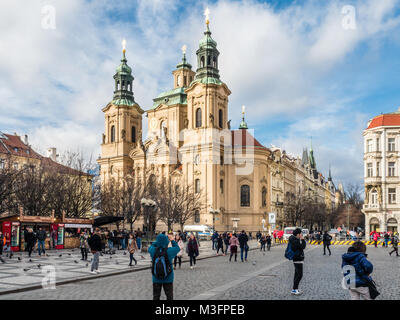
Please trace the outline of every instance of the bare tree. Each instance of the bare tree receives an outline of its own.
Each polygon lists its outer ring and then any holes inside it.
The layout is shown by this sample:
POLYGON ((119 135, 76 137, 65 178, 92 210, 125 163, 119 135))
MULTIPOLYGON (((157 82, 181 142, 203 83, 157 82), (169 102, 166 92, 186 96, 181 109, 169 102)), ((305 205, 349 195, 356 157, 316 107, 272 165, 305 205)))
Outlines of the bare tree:
POLYGON ((142 185, 139 180, 137 183, 134 178, 130 176, 128 176, 123 179, 123 182, 121 196, 121 201, 122 211, 126 220, 130 225, 130 229, 132 233, 133 230, 133 223, 142 215, 141 198, 142 200, 143 189, 142 185))
POLYGON ((304 216, 306 204, 306 197, 300 193, 296 194, 288 192, 285 197, 284 201, 283 210, 286 223, 290 224, 292 226, 298 226, 304 220, 304 216))
POLYGON ((0 214, 4 213, 4 212, 12 210, 15 206, 15 197, 16 184, 15 184, 17 180, 19 175, 21 174, 21 170, 16 170, 11 167, 10 163, 10 157, 4 159, 3 157, 0 161, 2 161, 3 167, 0 171, 0 214))

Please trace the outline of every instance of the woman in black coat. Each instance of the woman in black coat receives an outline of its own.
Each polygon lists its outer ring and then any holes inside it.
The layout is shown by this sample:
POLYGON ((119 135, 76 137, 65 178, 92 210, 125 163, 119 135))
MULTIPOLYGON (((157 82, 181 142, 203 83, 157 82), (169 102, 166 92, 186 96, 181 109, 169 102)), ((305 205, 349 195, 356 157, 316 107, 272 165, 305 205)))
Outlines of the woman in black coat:
POLYGON ((195 266, 196 262, 196 258, 199 254, 198 246, 198 242, 197 241, 193 234, 191 234, 188 243, 187 248, 187 252, 189 256, 190 260, 190 267, 192 270, 195 266))

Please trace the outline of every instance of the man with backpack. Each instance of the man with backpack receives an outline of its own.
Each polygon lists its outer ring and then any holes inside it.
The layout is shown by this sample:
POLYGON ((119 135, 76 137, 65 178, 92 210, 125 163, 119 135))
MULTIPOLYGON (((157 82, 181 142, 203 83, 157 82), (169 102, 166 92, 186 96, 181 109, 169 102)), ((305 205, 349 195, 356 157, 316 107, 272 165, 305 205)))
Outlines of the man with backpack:
POLYGON ((289 237, 289 242, 285 252, 285 257, 288 259, 293 261, 295 270, 294 277, 294 281, 293 288, 290 294, 298 295, 302 294, 298 287, 303 275, 304 251, 306 246, 306 242, 303 237, 302 231, 299 227, 293 231, 293 234, 289 237))
POLYGON ((102 249, 102 246, 100 234, 100 229, 96 227, 94 234, 89 238, 88 243, 90 247, 90 249, 93 255, 93 258, 91 268, 91 274, 96 274, 101 272, 98 270, 100 253, 102 249))
POLYGON ((172 265, 172 261, 181 249, 174 239, 173 235, 169 233, 168 237, 164 234, 159 234, 156 239, 156 240, 150 247, 148 251, 152 259, 152 270, 153 292, 153 300, 160 300, 162 286, 164 289, 164 291, 168 300, 173 300, 173 289, 174 273, 172 265), (172 246, 168 247, 170 240, 172 246))
POLYGON ((241 230, 243 231, 239 234, 238 239, 240 245, 241 253, 241 260, 243 263, 243 253, 245 253, 245 260, 247 263, 247 258, 249 247, 247 243, 249 239, 245 231, 246 230, 241 230))

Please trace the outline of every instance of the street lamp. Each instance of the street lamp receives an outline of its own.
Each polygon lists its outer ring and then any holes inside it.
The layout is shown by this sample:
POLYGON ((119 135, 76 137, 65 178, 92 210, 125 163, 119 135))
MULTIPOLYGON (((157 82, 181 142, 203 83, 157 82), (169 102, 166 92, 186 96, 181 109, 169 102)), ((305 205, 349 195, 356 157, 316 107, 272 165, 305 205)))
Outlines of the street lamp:
POLYGON ((147 233, 146 231, 147 237, 147 246, 149 246, 149 233, 150 225, 149 227, 150 221, 150 210, 151 208, 154 212, 156 210, 157 206, 156 202, 154 200, 150 199, 142 198, 141 201, 141 205, 143 206, 145 213, 146 218, 147 216, 147 233))
POLYGON ((215 210, 211 207, 209 211, 213 216, 213 230, 215 233, 215 214, 219 214, 220 212, 220 210, 216 209, 215 210))

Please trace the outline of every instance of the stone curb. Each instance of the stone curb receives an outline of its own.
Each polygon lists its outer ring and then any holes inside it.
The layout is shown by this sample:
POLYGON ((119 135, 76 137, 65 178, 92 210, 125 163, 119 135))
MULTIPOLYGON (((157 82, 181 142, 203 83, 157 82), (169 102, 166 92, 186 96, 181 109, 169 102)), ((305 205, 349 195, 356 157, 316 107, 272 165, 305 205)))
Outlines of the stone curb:
MULTIPOLYGON (((79 282, 84 281, 120 275, 128 273, 141 271, 150 269, 150 266, 146 266, 144 267, 140 267, 133 269, 127 269, 119 271, 96 275, 79 277, 80 278, 61 280, 55 283, 56 286, 79 282)), ((22 288, 12 289, 8 290, 0 291, 0 296, 15 293, 19 293, 43 288, 42 285, 35 285, 29 286, 22 288)), ((203 256, 195 260, 203 260, 212 258, 221 256, 213 254, 214 255, 203 256)), ((249 248, 249 251, 259 249, 258 245, 257 247, 249 248)), ((191 260, 187 259, 181 261, 183 263, 187 263, 191 260)), ((278 243, 274 246, 279 245, 278 243)))

